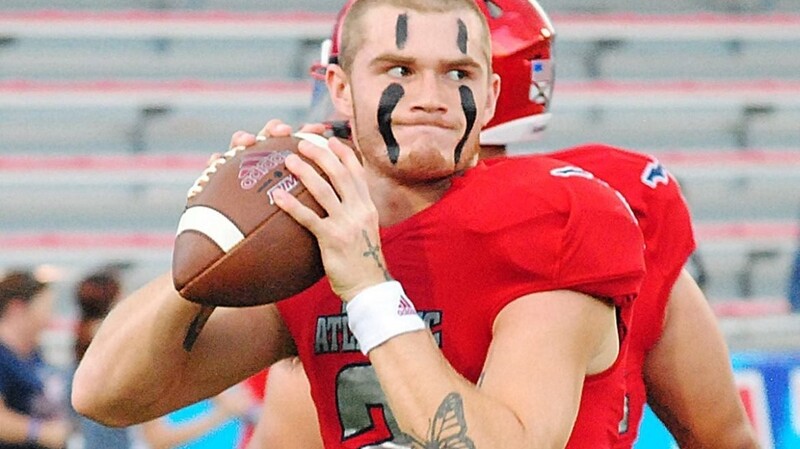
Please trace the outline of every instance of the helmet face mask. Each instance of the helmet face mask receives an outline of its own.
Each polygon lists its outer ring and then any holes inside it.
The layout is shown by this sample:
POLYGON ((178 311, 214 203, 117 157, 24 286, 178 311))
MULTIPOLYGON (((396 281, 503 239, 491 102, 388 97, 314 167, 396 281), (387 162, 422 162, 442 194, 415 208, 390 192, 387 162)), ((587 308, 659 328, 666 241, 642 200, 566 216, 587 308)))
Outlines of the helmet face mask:
MULTIPOLYGON (((502 84, 494 117, 482 130, 480 140, 483 145, 503 145, 534 140, 540 136, 550 118, 549 108, 552 97, 554 82, 553 43, 555 32, 549 18, 535 0, 475 0, 486 17, 491 32, 493 71, 501 76, 502 84)), ((320 62, 311 67, 311 74, 315 81, 309 121, 322 121, 329 120, 334 111, 325 86, 325 69, 329 63, 336 63, 341 25, 348 10, 356 0, 348 0, 338 15, 331 38, 323 42, 321 49, 320 62)))

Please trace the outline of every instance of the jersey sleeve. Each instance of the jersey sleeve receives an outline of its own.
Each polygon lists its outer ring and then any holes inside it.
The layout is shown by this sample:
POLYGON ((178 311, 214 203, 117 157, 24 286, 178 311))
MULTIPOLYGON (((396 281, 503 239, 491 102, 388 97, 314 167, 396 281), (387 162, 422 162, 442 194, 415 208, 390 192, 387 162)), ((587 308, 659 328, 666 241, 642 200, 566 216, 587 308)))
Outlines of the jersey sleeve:
POLYGON ((565 167, 551 171, 552 190, 562 190, 570 209, 564 211, 566 218, 559 250, 554 256, 559 268, 555 278, 561 288, 567 288, 597 297, 610 299, 619 304, 626 304, 636 296, 644 273, 644 240, 637 222, 624 198, 608 186, 593 177, 585 177, 581 171, 572 176, 574 167, 565 167))
POLYGON ((633 340, 645 350, 657 342, 661 335, 666 307, 671 293, 672 287, 696 246, 689 207, 677 180, 654 156, 601 144, 591 144, 576 147, 556 153, 551 153, 551 157, 582 167, 607 182, 627 199, 638 220, 645 239, 645 260, 647 272, 635 308, 636 319, 632 325, 639 330, 633 333, 633 340))
POLYGON ((648 258, 648 270, 654 269, 664 276, 674 273, 672 281, 696 247, 690 211, 677 180, 658 159, 650 155, 601 144, 589 144, 550 154, 553 158, 565 161, 585 169, 606 182, 625 197, 637 217, 645 239, 648 258))
POLYGON ((648 252, 652 254, 653 266, 665 276, 671 277, 673 281, 697 246, 689 207, 683 195, 677 180, 670 175, 671 182, 667 185, 659 186, 648 193, 650 198, 648 200, 647 216, 642 227, 648 248, 648 252))
MULTIPOLYGON (((481 247, 494 249, 490 259, 495 262, 486 266, 484 275, 499 281, 492 283, 496 291, 487 290, 484 294, 492 299, 488 313, 493 316, 508 303, 526 294, 563 289, 575 291, 612 301, 618 305, 626 305, 636 297, 644 272, 643 237, 630 209, 617 193, 585 171, 561 162, 531 167, 531 172, 520 176, 505 176, 507 188, 491 196, 484 206, 498 213, 475 211, 473 227, 485 231, 477 237, 491 241, 481 247)), ((526 172, 524 163, 515 172, 526 172)))

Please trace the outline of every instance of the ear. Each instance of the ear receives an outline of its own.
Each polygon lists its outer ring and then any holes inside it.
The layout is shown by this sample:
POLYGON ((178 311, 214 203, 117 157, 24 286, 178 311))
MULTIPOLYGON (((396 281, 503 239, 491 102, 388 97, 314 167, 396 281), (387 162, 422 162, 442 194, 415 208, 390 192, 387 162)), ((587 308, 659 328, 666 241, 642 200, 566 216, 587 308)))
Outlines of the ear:
POLYGON ((353 107, 351 91, 349 79, 347 75, 338 64, 329 64, 326 71, 326 83, 331 100, 337 112, 349 119, 353 117, 353 107))
POLYGON ((501 87, 501 79, 499 75, 495 73, 492 73, 489 82, 489 87, 487 90, 487 94, 486 103, 482 120, 481 127, 485 126, 490 122, 494 115, 496 110, 496 106, 501 87))

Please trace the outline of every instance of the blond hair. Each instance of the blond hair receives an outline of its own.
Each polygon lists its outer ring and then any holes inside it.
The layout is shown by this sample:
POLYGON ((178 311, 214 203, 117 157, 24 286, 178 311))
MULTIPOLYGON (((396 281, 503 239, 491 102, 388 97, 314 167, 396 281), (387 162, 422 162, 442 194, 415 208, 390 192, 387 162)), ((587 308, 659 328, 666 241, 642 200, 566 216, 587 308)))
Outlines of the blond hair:
POLYGON ((491 72, 491 44, 489 27, 485 16, 473 0, 356 0, 344 16, 339 38, 340 46, 339 50, 338 63, 346 73, 350 73, 355 56, 362 44, 365 32, 363 28, 362 19, 371 8, 382 6, 389 6, 424 13, 442 13, 457 10, 465 10, 474 13, 479 19, 483 33, 482 44, 482 51, 487 61, 488 72, 491 72))

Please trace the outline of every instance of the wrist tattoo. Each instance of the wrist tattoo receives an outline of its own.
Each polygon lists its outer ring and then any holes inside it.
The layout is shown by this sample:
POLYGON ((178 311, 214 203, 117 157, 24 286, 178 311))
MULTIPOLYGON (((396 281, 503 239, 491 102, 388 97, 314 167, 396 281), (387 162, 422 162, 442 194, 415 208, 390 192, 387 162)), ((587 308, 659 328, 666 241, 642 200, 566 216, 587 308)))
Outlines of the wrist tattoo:
POLYGON ((428 435, 425 441, 420 441, 410 435, 405 435, 413 442, 412 449, 446 449, 450 448, 467 449, 474 449, 476 444, 466 435, 467 427, 464 412, 463 400, 460 394, 453 392, 447 395, 437 410, 429 428, 428 435))
POLYGON ((388 271, 381 261, 380 255, 381 247, 372 243, 366 230, 362 230, 362 235, 363 235, 367 245, 367 250, 362 255, 366 257, 371 257, 375 261, 377 265, 383 272, 385 280, 388 281, 392 280, 391 276, 389 275, 388 271))

